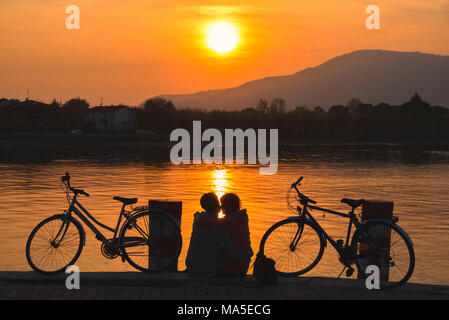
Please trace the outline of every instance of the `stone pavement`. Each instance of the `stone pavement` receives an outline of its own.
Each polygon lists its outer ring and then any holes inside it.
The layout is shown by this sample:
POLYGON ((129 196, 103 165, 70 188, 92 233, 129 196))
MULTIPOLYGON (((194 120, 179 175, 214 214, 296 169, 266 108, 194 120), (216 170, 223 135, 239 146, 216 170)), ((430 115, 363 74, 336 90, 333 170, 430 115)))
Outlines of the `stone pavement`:
POLYGON ((67 273, 49 277, 40 275, 34 272, 0 272, 0 299, 105 299, 109 300, 140 299, 176 300, 180 299, 193 300, 279 300, 328 299, 449 299, 449 287, 432 285, 416 284, 406 284, 398 289, 383 291, 365 289, 363 281, 353 279, 315 278, 308 277, 282 278, 276 287, 265 287, 259 286, 256 280, 250 276, 246 277, 242 284, 238 284, 238 279, 206 279, 192 278, 183 273, 148 274, 137 272, 92 272, 80 273, 80 290, 67 290, 65 284, 67 273))

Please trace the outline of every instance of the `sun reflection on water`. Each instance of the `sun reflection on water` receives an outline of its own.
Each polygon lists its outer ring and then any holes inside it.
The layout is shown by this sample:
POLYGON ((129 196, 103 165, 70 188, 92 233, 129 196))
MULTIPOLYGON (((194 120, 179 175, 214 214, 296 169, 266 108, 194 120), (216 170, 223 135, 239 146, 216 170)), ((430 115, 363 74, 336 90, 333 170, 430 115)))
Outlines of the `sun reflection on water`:
MULTIPOLYGON (((227 191, 228 184, 227 179, 227 170, 225 169, 217 169, 213 171, 212 176, 214 188, 214 191, 219 198, 224 195, 227 191)), ((224 214, 220 210, 219 217, 219 218, 223 218, 224 214)))

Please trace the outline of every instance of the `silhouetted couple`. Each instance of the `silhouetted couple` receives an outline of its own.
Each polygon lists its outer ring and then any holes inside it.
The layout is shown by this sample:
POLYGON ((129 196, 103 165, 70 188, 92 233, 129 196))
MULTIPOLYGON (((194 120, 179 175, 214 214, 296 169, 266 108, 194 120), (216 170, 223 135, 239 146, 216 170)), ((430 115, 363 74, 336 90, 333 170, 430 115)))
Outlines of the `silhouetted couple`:
POLYGON ((237 195, 230 193, 223 195, 219 201, 218 197, 213 193, 206 193, 201 198, 200 203, 205 212, 195 213, 192 233, 189 247, 186 259, 187 272, 194 276, 203 276, 207 277, 224 276, 238 276, 246 273, 248 269, 253 252, 251 248, 248 220, 246 209, 241 210, 241 201, 237 195), (224 214, 225 218, 219 218, 220 209, 224 214))

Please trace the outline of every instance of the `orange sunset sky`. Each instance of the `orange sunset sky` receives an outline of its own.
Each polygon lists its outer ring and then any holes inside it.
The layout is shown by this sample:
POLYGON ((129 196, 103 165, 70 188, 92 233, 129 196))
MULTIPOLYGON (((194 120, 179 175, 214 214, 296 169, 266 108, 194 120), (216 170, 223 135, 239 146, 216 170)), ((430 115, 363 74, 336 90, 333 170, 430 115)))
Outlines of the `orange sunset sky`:
POLYGON ((63 102, 73 97, 85 98, 93 105, 98 105, 103 97, 103 104, 119 104, 137 105, 145 99, 159 94, 184 93, 236 86, 247 81, 268 76, 290 74, 307 67, 312 67, 338 55, 361 49, 381 49, 403 51, 417 51, 449 55, 449 0, 333 0, 224 1, 178 0, 0 0, 0 97, 24 99, 29 88, 31 99, 49 102, 54 98, 63 102), (205 45, 206 31, 209 24, 223 20, 230 22, 238 30, 240 42, 229 54, 219 55, 205 45), (370 3, 380 7, 380 30, 370 31, 365 26, 365 9, 370 3), (80 30, 66 30, 66 7, 73 4, 80 8, 80 30))

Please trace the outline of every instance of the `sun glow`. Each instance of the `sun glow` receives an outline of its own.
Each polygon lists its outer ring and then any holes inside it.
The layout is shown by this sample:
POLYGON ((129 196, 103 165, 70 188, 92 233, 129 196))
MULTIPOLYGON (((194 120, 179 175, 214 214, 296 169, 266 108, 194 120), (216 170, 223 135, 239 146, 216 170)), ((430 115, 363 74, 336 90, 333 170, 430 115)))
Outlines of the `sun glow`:
POLYGON ((231 23, 224 21, 219 21, 213 23, 209 25, 206 31, 206 43, 207 47, 216 53, 222 55, 229 53, 235 49, 238 45, 240 41, 239 34, 236 26, 231 23))

